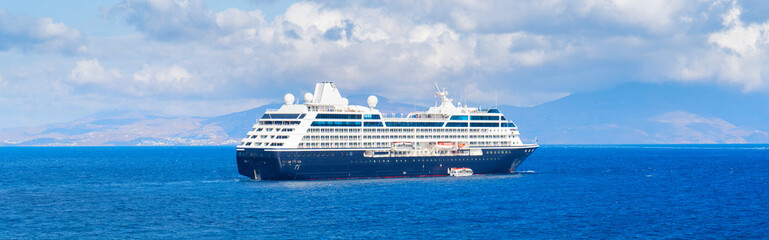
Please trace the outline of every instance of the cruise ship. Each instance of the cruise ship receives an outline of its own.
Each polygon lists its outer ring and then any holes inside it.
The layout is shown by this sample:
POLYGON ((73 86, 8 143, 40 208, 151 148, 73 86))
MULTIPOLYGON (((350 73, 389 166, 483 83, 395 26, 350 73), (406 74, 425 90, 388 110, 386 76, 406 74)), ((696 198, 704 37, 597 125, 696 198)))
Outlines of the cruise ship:
POLYGON ((268 109, 237 146, 236 159, 239 173, 255 180, 295 180, 447 176, 451 168, 469 168, 476 174, 489 174, 510 173, 537 148, 538 144, 525 144, 521 141, 517 127, 495 108, 481 109, 454 104, 447 91, 435 85, 440 102, 426 111, 409 113, 406 117, 397 117, 393 114, 384 114, 375 108, 378 101, 376 96, 368 96, 367 106, 350 105, 332 82, 317 83, 313 93, 306 93, 303 97, 304 103, 299 103, 292 94, 285 94, 284 103, 279 109, 268 109))

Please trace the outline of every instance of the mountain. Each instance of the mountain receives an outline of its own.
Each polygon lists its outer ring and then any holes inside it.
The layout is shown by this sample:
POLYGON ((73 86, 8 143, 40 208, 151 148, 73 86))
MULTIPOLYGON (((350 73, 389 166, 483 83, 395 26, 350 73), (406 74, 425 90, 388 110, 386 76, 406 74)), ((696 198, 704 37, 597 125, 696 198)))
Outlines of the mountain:
MULTIPOLYGON (((274 103, 243 111, 212 117, 166 116, 159 116, 144 112, 124 110, 106 111, 84 117, 71 122, 60 123, 31 127, 14 128, 0 130, 0 146, 132 146, 183 145, 236 145, 257 120, 268 109, 275 109, 280 108, 282 104, 274 103)), ((406 113, 415 109, 424 109, 424 107, 396 102, 384 97, 378 96, 379 102, 377 108, 384 113, 391 114, 396 113, 406 113)), ((370 95, 354 95, 349 97, 350 104, 366 105, 366 98, 370 95)))
POLYGON ((220 127, 228 137, 236 140, 236 142, 242 138, 246 137, 246 133, 252 126, 263 114, 268 109, 277 109, 281 107, 281 104, 275 103, 270 104, 251 109, 245 111, 228 114, 211 118, 201 121, 201 125, 211 125, 220 127))
POLYGON ((32 145, 55 146, 91 146, 114 145, 215 145, 233 143, 219 126, 200 124, 206 118, 194 117, 170 117, 158 116, 136 111, 109 111, 85 117, 71 122, 51 124, 33 127, 7 129, 0 131, 0 144, 5 145, 18 145, 25 146, 32 145))
POLYGON ((500 106, 500 110, 516 122, 522 134, 530 140, 537 136, 540 143, 551 144, 638 144, 663 143, 769 143, 769 96, 756 93, 745 93, 707 86, 672 84, 633 83, 595 92, 574 94, 554 101, 529 108, 522 108, 510 106, 500 106))
MULTIPOLYGON (((542 144, 636 144, 659 143, 769 143, 769 96, 756 93, 746 93, 705 86, 670 84, 633 83, 594 92, 573 94, 555 101, 528 108, 500 105, 500 110, 518 125, 525 142, 533 142, 535 138, 542 144)), ((280 108, 281 104, 274 103, 240 112, 213 117, 160 116, 138 111, 108 111, 92 115, 70 122, 31 127, 0 130, 0 146, 21 146, 38 145, 51 146, 168 145, 236 145, 262 114, 268 109, 280 108)), ((402 103, 378 95, 379 101, 377 109, 388 115, 427 109, 427 106, 402 103)), ((367 95, 350 95, 349 99, 351 104, 366 106, 367 95)))

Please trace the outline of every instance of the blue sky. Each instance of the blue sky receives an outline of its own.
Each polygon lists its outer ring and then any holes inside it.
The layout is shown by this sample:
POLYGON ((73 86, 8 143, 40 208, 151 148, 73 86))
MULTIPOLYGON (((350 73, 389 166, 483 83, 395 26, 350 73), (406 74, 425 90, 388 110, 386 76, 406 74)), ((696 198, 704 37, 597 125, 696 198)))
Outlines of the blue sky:
POLYGON ((312 88, 316 81, 334 81, 344 94, 377 94, 408 102, 433 103, 432 82, 437 81, 475 105, 491 105, 496 102, 518 106, 533 106, 575 93, 605 89, 631 82, 679 82, 739 90, 747 94, 769 94, 769 3, 762 1, 647 0, 643 1, 610 0, 444 1, 275 1, 173 0, 80 1, 2 1, 0 8, 0 128, 27 126, 72 120, 89 114, 116 109, 138 110, 164 115, 210 116, 248 109, 270 102, 278 102, 287 91, 298 95, 312 88))

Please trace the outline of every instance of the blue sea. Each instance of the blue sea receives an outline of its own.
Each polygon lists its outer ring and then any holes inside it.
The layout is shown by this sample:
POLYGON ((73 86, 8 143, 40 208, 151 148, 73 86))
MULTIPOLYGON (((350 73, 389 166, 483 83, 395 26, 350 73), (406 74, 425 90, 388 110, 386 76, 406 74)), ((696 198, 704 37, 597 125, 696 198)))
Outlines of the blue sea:
POLYGON ((252 181, 237 174, 234 147, 0 147, 0 239, 196 239, 200 238, 253 239, 569 239, 579 238, 600 239, 743 239, 769 238, 769 145, 650 145, 578 146, 542 146, 517 169, 523 173, 459 178, 447 177, 310 181, 252 181))

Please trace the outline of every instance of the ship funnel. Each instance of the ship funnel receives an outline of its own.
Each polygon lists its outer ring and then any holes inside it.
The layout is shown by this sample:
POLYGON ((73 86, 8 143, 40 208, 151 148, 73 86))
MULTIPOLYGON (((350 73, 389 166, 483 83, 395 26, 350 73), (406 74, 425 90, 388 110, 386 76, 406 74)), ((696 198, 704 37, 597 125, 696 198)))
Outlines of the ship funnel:
POLYGON ((329 82, 324 82, 318 83, 316 85, 313 102, 314 104, 331 105, 345 105, 343 98, 340 94, 338 90, 333 83, 329 82))

